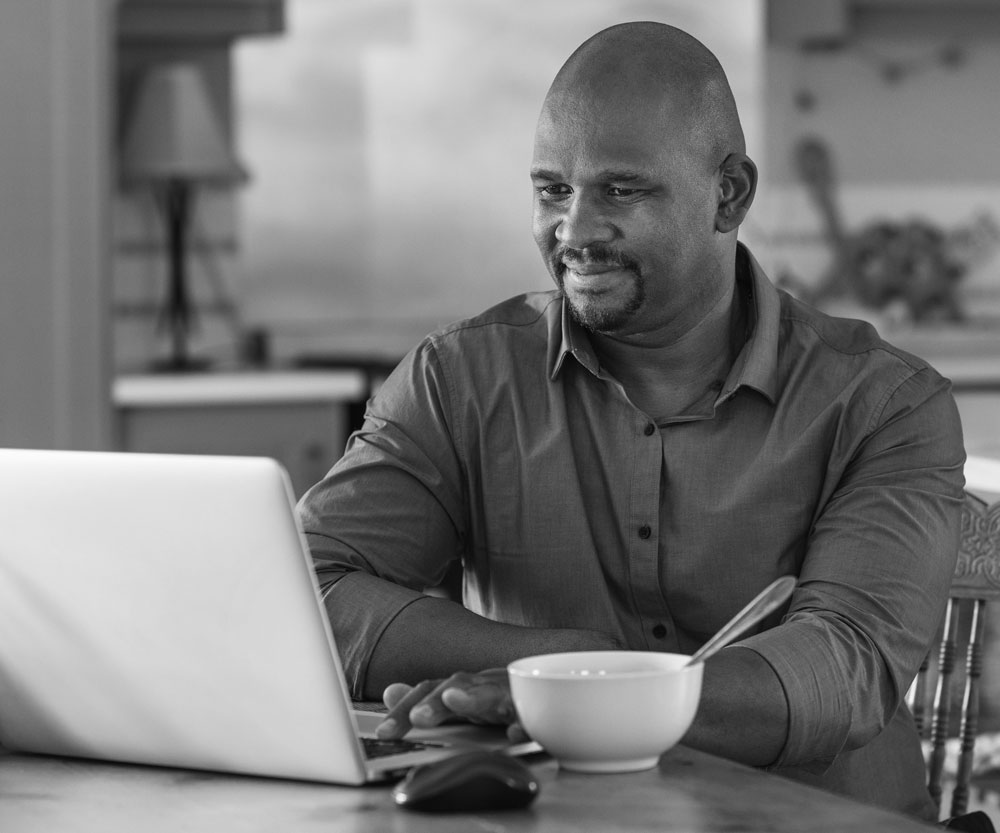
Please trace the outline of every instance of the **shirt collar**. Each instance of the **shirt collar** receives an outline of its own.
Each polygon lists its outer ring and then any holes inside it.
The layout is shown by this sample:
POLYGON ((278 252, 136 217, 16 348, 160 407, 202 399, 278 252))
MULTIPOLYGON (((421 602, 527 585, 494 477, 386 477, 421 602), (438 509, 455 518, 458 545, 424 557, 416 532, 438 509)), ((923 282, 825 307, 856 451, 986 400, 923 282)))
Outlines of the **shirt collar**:
POLYGON ((719 398, 720 402, 730 398, 741 387, 746 386, 755 389, 774 403, 777 397, 778 346, 779 341, 781 304, 778 291, 770 281, 757 261, 743 244, 738 243, 736 258, 737 285, 747 300, 750 325, 750 333, 727 378, 719 398))
POLYGON ((599 374, 599 363, 585 330, 570 314, 564 295, 561 299, 561 338, 558 342, 559 348, 550 360, 550 378, 554 380, 559 373, 567 355, 571 355, 595 376, 599 374))
MULTIPOLYGON (((748 299, 748 315, 751 323, 749 336, 726 380, 719 398, 720 402, 731 397, 741 386, 748 386, 760 392, 772 402, 776 401, 777 379, 777 360, 780 316, 780 299, 777 291, 753 256, 743 244, 737 243, 737 284, 748 299)), ((566 300, 562 298, 560 324, 562 337, 549 343, 558 344, 558 349, 551 354, 549 364, 552 380, 559 374, 567 355, 571 355, 592 374, 599 375, 599 364, 585 330, 570 316, 566 300)))

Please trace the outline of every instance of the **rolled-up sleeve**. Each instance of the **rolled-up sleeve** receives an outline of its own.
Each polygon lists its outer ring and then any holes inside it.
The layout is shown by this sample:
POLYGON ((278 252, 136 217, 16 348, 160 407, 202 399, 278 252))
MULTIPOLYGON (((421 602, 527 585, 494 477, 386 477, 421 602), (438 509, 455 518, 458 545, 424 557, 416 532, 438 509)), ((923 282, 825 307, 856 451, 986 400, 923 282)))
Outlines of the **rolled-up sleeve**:
POLYGON ((464 519, 460 469, 452 434, 447 386, 432 343, 427 339, 404 359, 369 403, 363 427, 351 437, 344 457, 299 501, 298 512, 352 694, 360 698, 370 657, 379 637, 400 610, 422 595, 423 590, 440 582, 451 563, 459 555, 464 519))
POLYGON ((841 751, 859 748, 876 736, 893 717, 929 645, 942 614, 957 553, 965 457, 958 413, 946 381, 927 368, 907 376, 886 391, 834 492, 819 513, 810 534, 807 553, 790 609, 781 626, 755 635, 740 644, 759 653, 769 663, 784 687, 789 707, 789 729, 786 744, 775 766, 802 766, 821 772, 841 751))

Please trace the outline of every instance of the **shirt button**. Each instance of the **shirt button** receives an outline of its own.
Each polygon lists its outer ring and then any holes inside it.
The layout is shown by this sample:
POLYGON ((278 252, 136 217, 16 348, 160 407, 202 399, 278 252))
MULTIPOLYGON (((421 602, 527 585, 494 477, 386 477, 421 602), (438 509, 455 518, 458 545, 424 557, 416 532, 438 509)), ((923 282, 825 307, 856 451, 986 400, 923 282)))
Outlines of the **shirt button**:
POLYGON ((651 535, 651 527, 647 525, 644 525, 639 528, 638 533, 639 537, 644 540, 648 539, 651 535))
POLYGON ((667 631, 666 627, 662 624, 656 624, 652 629, 652 634, 655 638, 660 639, 665 638, 667 631))
POLYGON ((654 424, 648 423, 644 429, 644 433, 647 437, 653 435, 656 429, 654 424))

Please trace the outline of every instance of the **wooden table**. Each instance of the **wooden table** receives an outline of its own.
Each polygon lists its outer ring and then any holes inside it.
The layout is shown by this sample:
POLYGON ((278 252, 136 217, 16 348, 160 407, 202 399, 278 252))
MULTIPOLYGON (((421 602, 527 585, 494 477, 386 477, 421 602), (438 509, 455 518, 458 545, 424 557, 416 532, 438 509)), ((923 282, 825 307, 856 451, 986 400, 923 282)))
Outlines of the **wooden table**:
POLYGON ((702 833, 810 833, 814 831, 901 833, 934 830, 933 826, 864 805, 680 746, 665 755, 657 770, 621 775, 587 775, 560 771, 556 763, 542 754, 531 760, 541 784, 541 793, 530 809, 470 815, 421 814, 396 808, 387 785, 352 788, 175 770, 0 753, 0 832, 5 833, 133 833, 238 833, 242 831, 349 833, 447 833, 455 831, 576 833, 580 831, 642 831, 702 833))

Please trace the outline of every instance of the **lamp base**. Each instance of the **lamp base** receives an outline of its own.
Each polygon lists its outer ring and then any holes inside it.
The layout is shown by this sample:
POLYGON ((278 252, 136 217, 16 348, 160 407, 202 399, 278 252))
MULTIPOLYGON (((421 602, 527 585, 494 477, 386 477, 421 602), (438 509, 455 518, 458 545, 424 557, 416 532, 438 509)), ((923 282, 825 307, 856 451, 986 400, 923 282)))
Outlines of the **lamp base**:
POLYGON ((150 369, 156 373, 187 373, 204 372, 210 368, 212 363, 209 359, 193 357, 172 357, 154 361, 151 365, 150 369))

